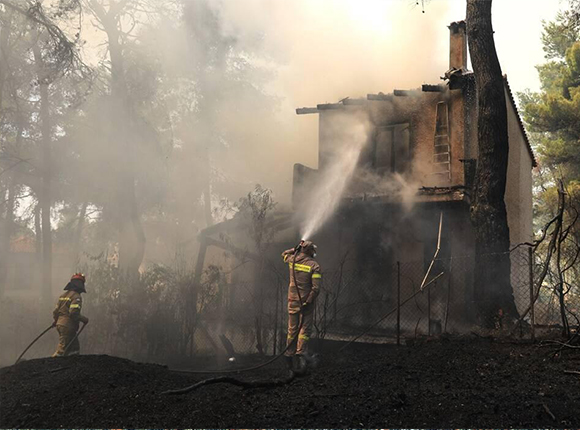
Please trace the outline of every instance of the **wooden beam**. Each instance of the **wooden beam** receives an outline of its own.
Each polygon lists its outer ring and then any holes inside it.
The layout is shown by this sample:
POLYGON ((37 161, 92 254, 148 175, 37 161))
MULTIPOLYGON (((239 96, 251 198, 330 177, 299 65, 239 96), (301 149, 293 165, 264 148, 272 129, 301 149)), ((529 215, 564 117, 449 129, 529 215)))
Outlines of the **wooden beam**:
POLYGON ((379 93, 377 94, 367 94, 367 100, 378 101, 388 101, 392 100, 393 96, 394 95, 390 94, 379 93))
POLYGON ((238 260, 243 261, 245 257, 255 261, 261 261, 260 257, 256 254, 249 251, 244 250, 233 245, 210 237, 206 237, 203 239, 208 246, 214 246, 232 253, 238 260))
POLYGON ((342 103, 347 106, 352 106, 365 105, 367 104, 367 100, 365 99, 359 98, 361 99, 352 99, 348 98, 350 99, 344 99, 342 103))
POLYGON ((425 92, 444 92, 447 86, 441 85, 423 84, 422 87, 422 91, 425 92))
POLYGON ((312 108, 305 107, 301 108, 297 108, 296 110, 296 114, 298 115, 309 114, 319 113, 319 110, 316 108, 312 108))
POLYGON ((341 103, 330 103, 326 104, 318 104, 317 107, 318 110, 324 110, 339 109, 343 109, 344 107, 345 106, 341 103))
POLYGON ((394 96, 407 96, 411 95, 411 91, 407 90, 399 90, 395 89, 393 92, 394 96))

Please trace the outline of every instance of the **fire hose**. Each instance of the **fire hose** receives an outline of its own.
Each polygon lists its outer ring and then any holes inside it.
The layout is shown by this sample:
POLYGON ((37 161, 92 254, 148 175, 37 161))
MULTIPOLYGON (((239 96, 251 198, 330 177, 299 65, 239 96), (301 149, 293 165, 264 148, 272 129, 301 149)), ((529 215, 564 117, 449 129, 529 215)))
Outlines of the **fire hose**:
POLYGON ((287 344, 286 348, 277 355, 266 361, 257 365, 245 368, 237 369, 211 370, 195 371, 197 370, 179 370, 171 369, 172 372, 180 373, 201 374, 217 374, 240 373, 259 369, 267 366, 277 360, 285 354, 291 346, 292 346, 297 342, 299 333, 302 328, 303 324, 302 311, 303 313, 304 306, 301 295, 296 283, 295 271, 296 257, 302 245, 303 241, 295 248, 292 260, 292 270, 291 272, 295 287, 299 298, 300 310, 301 315, 297 332, 297 335, 293 338, 291 342, 287 344))
POLYGON ((88 323, 83 323, 83 325, 79 331, 78 331, 74 337, 68 344, 65 349, 63 353, 63 356, 66 356, 66 354, 69 349, 73 343, 74 343, 85 328, 87 324, 88 323))
MULTIPOLYGON (((234 378, 225 376, 203 380, 187 387, 179 389, 165 391, 160 394, 167 395, 179 395, 188 393, 197 389, 203 386, 218 383, 229 383, 246 388, 269 387, 277 386, 290 383, 297 374, 291 370, 290 377, 283 380, 271 381, 262 381, 246 382, 238 380, 234 378)), ((195 374, 210 374, 239 373, 259 369, 268 365, 284 355, 289 348, 296 342, 303 324, 303 315, 304 305, 296 281, 295 272, 296 256, 302 244, 302 240, 300 245, 296 248, 293 255, 291 276, 299 298, 300 310, 301 318, 300 316, 299 325, 296 335, 281 353, 275 356, 271 359, 258 365, 246 368, 225 370, 207 371, 171 370, 175 372, 195 374)), ((442 272, 427 283, 423 282, 423 288, 409 297, 392 310, 381 317, 368 328, 358 335, 353 338, 337 351, 341 352, 346 348, 373 328, 403 305, 414 298, 417 294, 421 293, 427 288, 434 284, 444 273, 442 272)))
MULTIPOLYGON (((215 370, 196 371, 194 370, 171 370, 174 372, 181 373, 204 374, 215 374, 240 373, 260 369, 272 363, 285 354, 287 350, 297 342, 298 336, 303 324, 303 318, 301 317, 296 335, 283 351, 265 362, 251 367, 237 369, 215 370)), ((382 316, 369 327, 362 332, 351 339, 344 345, 340 348, 338 352, 342 352, 346 348, 361 337, 363 336, 385 319, 396 311, 399 306, 402 306, 419 294, 424 292, 429 287, 434 284, 436 280, 443 276, 444 272, 442 272, 428 282, 424 283, 423 288, 418 291, 406 299, 399 305, 382 316)), ((300 313, 302 314, 304 306, 301 295, 296 283, 295 272, 295 264, 296 256, 300 249, 302 242, 300 244, 295 250, 292 259, 292 269, 291 273, 293 278, 293 283, 296 287, 300 305, 300 313)))
MULTIPOLYGON (((16 359, 15 365, 19 363, 19 362, 27 351, 42 337, 56 325, 52 324, 48 327, 37 336, 26 348, 20 355, 17 360, 16 359)), ((71 342, 69 342, 64 351, 63 355, 66 355, 66 353, 69 349, 72 344, 78 337, 87 325, 85 324, 84 323, 80 330, 76 333, 75 337, 73 338, 71 342)))
POLYGON ((52 324, 47 328, 34 339, 26 348, 20 355, 14 364, 18 364, 21 359, 28 350, 45 334, 52 329, 52 328, 56 326, 52 324))

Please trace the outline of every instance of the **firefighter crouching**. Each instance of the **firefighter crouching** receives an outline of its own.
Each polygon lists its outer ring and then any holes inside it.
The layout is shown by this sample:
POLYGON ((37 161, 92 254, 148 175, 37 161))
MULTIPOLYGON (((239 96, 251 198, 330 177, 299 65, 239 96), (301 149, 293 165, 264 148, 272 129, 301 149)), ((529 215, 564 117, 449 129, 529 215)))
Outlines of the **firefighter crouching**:
POLYGON ((310 359, 308 345, 312 332, 315 301, 319 291, 322 278, 320 266, 314 258, 316 254, 316 246, 310 241, 301 241, 298 247, 284 251, 282 255, 284 262, 289 265, 290 279, 288 293, 288 322, 287 349, 285 353, 286 362, 289 369, 293 371, 293 357, 296 355, 298 371, 304 371, 307 363, 310 359))
POLYGON ((82 304, 81 293, 86 293, 85 284, 85 277, 82 273, 77 273, 72 276, 70 281, 64 288, 65 292, 60 296, 53 312, 54 321, 52 325, 56 326, 59 334, 59 343, 56 351, 53 355, 53 357, 68 355, 78 355, 80 351, 80 345, 76 335, 79 328, 79 323, 87 324, 89 319, 81 314, 82 304))

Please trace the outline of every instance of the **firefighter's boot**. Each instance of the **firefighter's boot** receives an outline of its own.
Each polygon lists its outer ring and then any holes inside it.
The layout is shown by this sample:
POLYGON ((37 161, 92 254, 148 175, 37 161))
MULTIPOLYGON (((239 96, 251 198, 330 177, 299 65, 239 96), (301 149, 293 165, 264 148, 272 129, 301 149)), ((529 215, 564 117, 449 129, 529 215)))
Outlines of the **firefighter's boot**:
POLYGON ((301 355, 296 355, 296 369, 295 373, 299 376, 305 375, 307 370, 307 362, 304 356, 300 354, 301 355))
POLYGON ((320 359, 318 354, 305 354, 304 357, 306 361, 308 368, 317 368, 319 364, 320 359))
POLYGON ((289 371, 293 371, 293 356, 284 356, 285 365, 289 371))

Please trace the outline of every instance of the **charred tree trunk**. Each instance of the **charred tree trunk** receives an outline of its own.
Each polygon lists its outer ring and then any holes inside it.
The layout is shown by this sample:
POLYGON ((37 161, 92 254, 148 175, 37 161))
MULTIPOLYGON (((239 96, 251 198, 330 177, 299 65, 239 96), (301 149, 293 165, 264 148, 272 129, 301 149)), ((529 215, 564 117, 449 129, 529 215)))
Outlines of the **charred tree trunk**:
POLYGON ((556 268, 557 282, 556 289, 558 296, 562 325, 562 335, 566 338, 570 339, 570 329, 567 314, 565 297, 567 292, 565 290, 564 273, 562 267, 562 243, 564 242, 566 233, 564 231, 563 225, 566 206, 566 202, 564 186, 562 180, 558 180, 558 213, 556 221, 556 225, 554 235, 557 239, 555 242, 556 259, 555 264, 556 268))
POLYGON ((51 222, 50 218, 51 214, 51 176, 52 178, 51 129, 49 103, 49 94, 48 90, 49 84, 48 76, 40 48, 40 40, 37 36, 37 41, 33 46, 33 53, 36 66, 40 97, 40 109, 42 156, 42 174, 39 197, 39 202, 41 209, 42 237, 42 273, 43 293, 42 298, 45 303, 50 302, 52 294, 52 243, 51 222))
POLYGON ((509 232, 506 207, 504 199, 508 164, 508 135, 507 110, 504 89, 504 81, 494 43, 491 19, 491 0, 467 0, 467 11, 466 15, 468 40, 476 84, 478 101, 478 158, 471 210, 471 217, 475 230, 476 241, 475 294, 482 324, 490 325, 497 316, 502 314, 516 319, 517 315, 510 279, 509 232))

